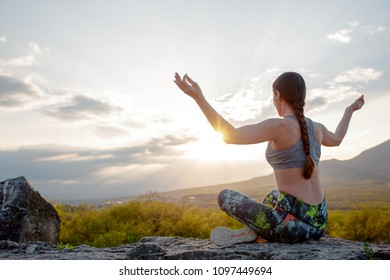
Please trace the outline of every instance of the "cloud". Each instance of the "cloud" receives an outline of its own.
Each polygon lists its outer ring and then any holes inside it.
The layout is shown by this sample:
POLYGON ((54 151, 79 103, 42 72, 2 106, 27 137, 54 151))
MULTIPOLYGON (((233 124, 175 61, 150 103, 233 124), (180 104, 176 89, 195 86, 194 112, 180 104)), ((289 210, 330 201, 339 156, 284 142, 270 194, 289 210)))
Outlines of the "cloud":
POLYGON ((167 135, 163 138, 154 138, 150 141, 149 145, 160 148, 163 147, 163 149, 170 147, 178 146, 186 144, 190 142, 198 140, 196 137, 191 136, 187 136, 181 135, 183 136, 178 137, 174 135, 167 135))
POLYGON ((15 58, 9 59, 4 60, 3 63, 6 66, 30 66, 35 64, 36 62, 35 56, 34 54, 30 54, 28 55, 15 58))
POLYGON ((377 80, 381 77, 382 73, 372 68, 363 68, 357 67, 350 70, 348 70, 344 72, 339 75, 334 79, 334 83, 361 83, 368 84, 370 81, 377 80))
MULTIPOLYGON (((268 74, 278 72, 279 68, 272 68, 272 72, 267 70, 265 76, 261 75, 252 79, 248 89, 234 93, 230 93, 223 95, 218 98, 214 99, 215 107, 221 115, 240 126, 244 122, 249 121, 253 122, 260 121, 275 115, 275 110, 272 100, 272 94, 263 89, 269 87, 271 83, 263 81, 266 79, 271 80, 271 78, 268 74)), ((305 110, 306 112, 323 110, 329 107, 329 105, 354 97, 361 95, 360 88, 364 85, 366 85, 381 78, 382 73, 374 68, 368 68, 356 67, 345 71, 336 76, 333 80, 326 82, 324 87, 313 88, 308 90, 305 110)), ((300 72, 305 72, 311 78, 316 78, 323 76, 317 73, 312 73, 306 69, 300 69, 300 72)))
POLYGON ((331 34, 327 34, 328 39, 341 42, 344 43, 349 43, 352 39, 353 38, 349 35, 353 32, 352 31, 351 29, 342 29, 336 32, 331 34))
POLYGON ((307 102, 307 111, 316 110, 320 110, 328 108, 329 105, 334 103, 339 102, 352 97, 356 97, 361 94, 359 90, 362 84, 368 84, 369 82, 379 80, 382 74, 381 72, 372 68, 365 68, 355 67, 355 68, 345 71, 338 75, 331 81, 326 83, 328 87, 322 88, 316 88, 311 91, 308 96, 307 102))
POLYGON ((272 103, 272 83, 281 72, 282 70, 277 67, 271 67, 266 69, 263 73, 249 80, 249 84, 243 89, 236 92, 228 93, 212 100, 212 102, 219 113, 239 126, 248 121, 252 122, 275 114, 275 110, 272 103))
POLYGON ((321 74, 315 73, 309 73, 309 77, 313 78, 317 78, 321 77, 321 74))
POLYGON ((131 119, 132 120, 127 120, 123 121, 123 123, 126 127, 134 129, 133 128, 139 129, 147 127, 146 126, 146 125, 138 121, 133 120, 131 119))
POLYGON ((50 110, 46 111, 46 114, 56 119, 67 122, 73 122, 105 116, 121 112, 123 109, 119 107, 103 101, 85 96, 81 95, 77 95, 64 105, 59 105, 54 108, 50 110))
POLYGON ((361 24, 357 21, 352 21, 354 22, 349 22, 348 25, 352 27, 356 27, 360 25, 361 24))
POLYGON ((326 109, 330 104, 338 102, 347 99, 352 96, 356 96, 359 94, 356 88, 350 85, 339 84, 334 82, 329 82, 325 88, 316 88, 311 91, 308 98, 306 103, 307 105, 307 111, 326 109))
MULTIPOLYGON (((27 55, 24 55, 19 57, 7 59, 2 60, 2 63, 6 66, 17 66, 24 67, 31 66, 37 64, 37 57, 49 52, 49 49, 40 47, 37 43, 33 42, 29 42, 28 44, 29 50, 27 55)), ((3 37, 1 38, 5 38, 5 43, 6 39, 7 38, 3 37)))
POLYGON ((266 69, 266 72, 269 73, 279 73, 282 71, 277 67, 272 67, 274 68, 270 68, 266 69))
POLYGON ((386 27, 382 25, 363 25, 363 26, 357 21, 348 22, 349 28, 344 28, 339 30, 334 33, 326 35, 329 40, 340 41, 338 42, 345 43, 350 43, 352 39, 352 33, 355 32, 360 32, 364 34, 368 34, 372 36, 376 35, 378 33, 382 32, 386 30, 386 27))
POLYGON ((30 42, 29 45, 30 51, 34 54, 40 55, 42 54, 42 50, 40 46, 36 43, 34 42, 30 42))
MULTIPOLYGON (((98 197, 112 197, 136 192, 143 193, 149 189, 159 187, 150 185, 151 181, 155 182, 159 178, 152 178, 155 172, 160 171, 166 175, 162 169, 180 160, 184 152, 180 150, 181 146, 198 139, 187 135, 166 135, 159 138, 153 138, 139 145, 107 149, 88 149, 59 145, 45 145, 22 147, 14 151, 0 151, 0 177, 4 179, 23 175, 33 182, 39 183, 39 189, 44 195, 59 199, 85 197, 93 198, 98 197)), ((174 185, 174 178, 170 181, 174 185)))
POLYGON ((229 93, 222 96, 214 100, 217 109, 222 115, 231 120, 237 122, 243 122, 255 119, 262 114, 262 108, 266 107, 270 102, 262 100, 255 93, 254 91, 250 90, 242 90, 235 93, 229 93))
POLYGON ((367 34, 372 35, 376 35, 378 33, 382 32, 386 30, 386 27, 382 25, 376 26, 370 25, 372 26, 365 26, 364 29, 367 34))
POLYGON ((8 76, 0 75, 0 106, 5 107, 18 107, 23 106, 29 103, 34 101, 41 96, 38 88, 34 85, 30 83, 8 76))
POLYGON ((0 43, 6 43, 7 42, 7 38, 3 36, 1 36, 0 39, 0 43))
POLYGON ((108 125, 100 125, 95 128, 95 134, 100 137, 105 138, 115 138, 125 136, 126 136, 130 133, 128 131, 122 128, 110 126, 108 125))

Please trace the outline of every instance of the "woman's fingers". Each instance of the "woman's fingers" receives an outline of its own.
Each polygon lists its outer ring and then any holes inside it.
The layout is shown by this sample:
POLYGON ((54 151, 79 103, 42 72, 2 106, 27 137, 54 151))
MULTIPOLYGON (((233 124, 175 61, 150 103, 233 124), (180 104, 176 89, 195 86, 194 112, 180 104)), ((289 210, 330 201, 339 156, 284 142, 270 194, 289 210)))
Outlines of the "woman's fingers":
POLYGON ((185 75, 183 78, 183 79, 187 84, 188 85, 192 87, 193 88, 199 89, 199 87, 197 83, 193 80, 186 74, 185 75))
POLYGON ((356 99, 354 103, 351 105, 354 107, 352 107, 354 111, 361 109, 365 103, 364 96, 365 95, 361 95, 358 99, 356 99))
POLYGON ((186 73, 185 78, 186 76, 186 81, 187 79, 189 83, 193 86, 197 85, 196 81, 195 83, 186 73))
POLYGON ((186 81, 187 77, 187 75, 184 75, 182 79, 178 73, 175 73, 175 79, 174 81, 179 88, 184 92, 188 94, 191 89, 191 85, 186 81))
POLYGON ((181 83, 181 78, 179 74, 177 73, 175 73, 175 79, 174 81, 177 85, 180 81, 181 83))
POLYGON ((183 79, 182 79, 178 73, 175 73, 175 78, 174 82, 176 83, 179 88, 183 90, 185 86, 184 80, 184 76, 183 79))
POLYGON ((189 78, 187 74, 184 75, 182 79, 178 73, 175 73, 175 82, 180 88, 184 87, 193 86, 191 85, 196 84, 193 80, 189 78))
POLYGON ((360 96, 362 97, 358 97, 360 98, 356 101, 359 103, 361 103, 361 107, 364 103, 364 95, 360 96))
POLYGON ((186 74, 185 74, 182 79, 179 74, 176 71, 175 76, 175 82, 180 89, 189 96, 196 100, 203 97, 202 91, 201 90, 198 84, 194 81, 186 74))

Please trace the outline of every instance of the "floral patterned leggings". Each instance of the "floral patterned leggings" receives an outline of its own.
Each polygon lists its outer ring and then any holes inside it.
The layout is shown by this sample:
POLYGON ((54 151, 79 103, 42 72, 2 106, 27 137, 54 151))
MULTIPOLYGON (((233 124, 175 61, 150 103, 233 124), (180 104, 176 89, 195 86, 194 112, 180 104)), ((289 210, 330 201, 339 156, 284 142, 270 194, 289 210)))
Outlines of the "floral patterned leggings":
POLYGON ((235 190, 222 190, 218 197, 218 203, 222 210, 240 222, 245 224, 263 238, 269 241, 288 243, 294 243, 312 239, 318 240, 324 235, 327 225, 327 208, 325 200, 318 205, 311 205, 306 203, 287 193, 274 190, 269 193, 261 203, 235 190))

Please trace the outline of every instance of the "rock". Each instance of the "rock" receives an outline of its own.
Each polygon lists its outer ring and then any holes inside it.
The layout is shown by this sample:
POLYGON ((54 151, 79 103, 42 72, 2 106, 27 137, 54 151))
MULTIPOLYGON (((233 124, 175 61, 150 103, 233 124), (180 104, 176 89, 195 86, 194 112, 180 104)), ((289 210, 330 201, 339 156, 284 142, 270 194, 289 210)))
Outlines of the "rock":
POLYGON ((3 250, 5 249, 12 250, 10 249, 15 249, 19 247, 19 244, 16 242, 11 241, 7 240, 0 240, 0 250, 3 249, 3 250))
POLYGON ((130 251, 127 255, 127 259, 146 260, 152 259, 155 260, 164 259, 167 254, 168 254, 168 250, 165 247, 167 246, 160 246, 162 245, 156 242, 152 241, 150 242, 142 242, 137 245, 133 248, 130 251))
POLYGON ((54 207, 49 203, 36 191, 35 191, 24 177, 17 177, 19 178, 10 179, 0 182, 0 240, 8 240, 16 242, 41 241, 51 243, 58 243, 60 228, 60 219, 54 207))
POLYGON ((180 260, 360 260, 367 259, 390 260, 390 243, 386 242, 366 245, 362 242, 350 241, 326 236, 317 241, 310 241, 294 244, 268 243, 245 243, 227 246, 217 246, 206 240, 177 237, 145 237, 137 243, 125 245, 113 248, 99 248, 83 245, 72 248, 60 249, 52 244, 40 242, 31 242, 19 244, 9 244, 5 246, 0 245, 0 259, 10 259, 17 260, 21 259, 60 260, 180 260))
POLYGON ((170 259, 174 260, 178 259, 187 260, 220 260, 224 259, 229 260, 313 260, 341 260, 364 259, 374 258, 381 259, 390 259, 390 244, 377 244, 363 245, 366 243, 333 238, 326 236, 317 241, 313 240, 294 244, 286 244, 270 242, 266 243, 245 243, 227 246, 217 246, 213 244, 208 240, 187 239, 178 237, 174 238, 162 237, 147 237, 140 240, 139 242, 127 255, 129 259, 170 259), (143 248, 149 248, 142 252, 143 248))

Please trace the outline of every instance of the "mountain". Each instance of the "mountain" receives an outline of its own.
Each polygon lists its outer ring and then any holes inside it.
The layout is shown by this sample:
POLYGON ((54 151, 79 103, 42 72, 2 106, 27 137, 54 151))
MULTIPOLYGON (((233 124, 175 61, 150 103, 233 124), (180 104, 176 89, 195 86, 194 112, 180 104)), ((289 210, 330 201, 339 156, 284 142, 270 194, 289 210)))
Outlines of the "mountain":
POLYGON ((321 162, 320 170, 322 179, 339 179, 356 181, 357 180, 367 180, 384 183, 390 181, 390 140, 387 141, 377 146, 363 152, 353 159, 343 161, 335 160, 329 160, 321 162))

